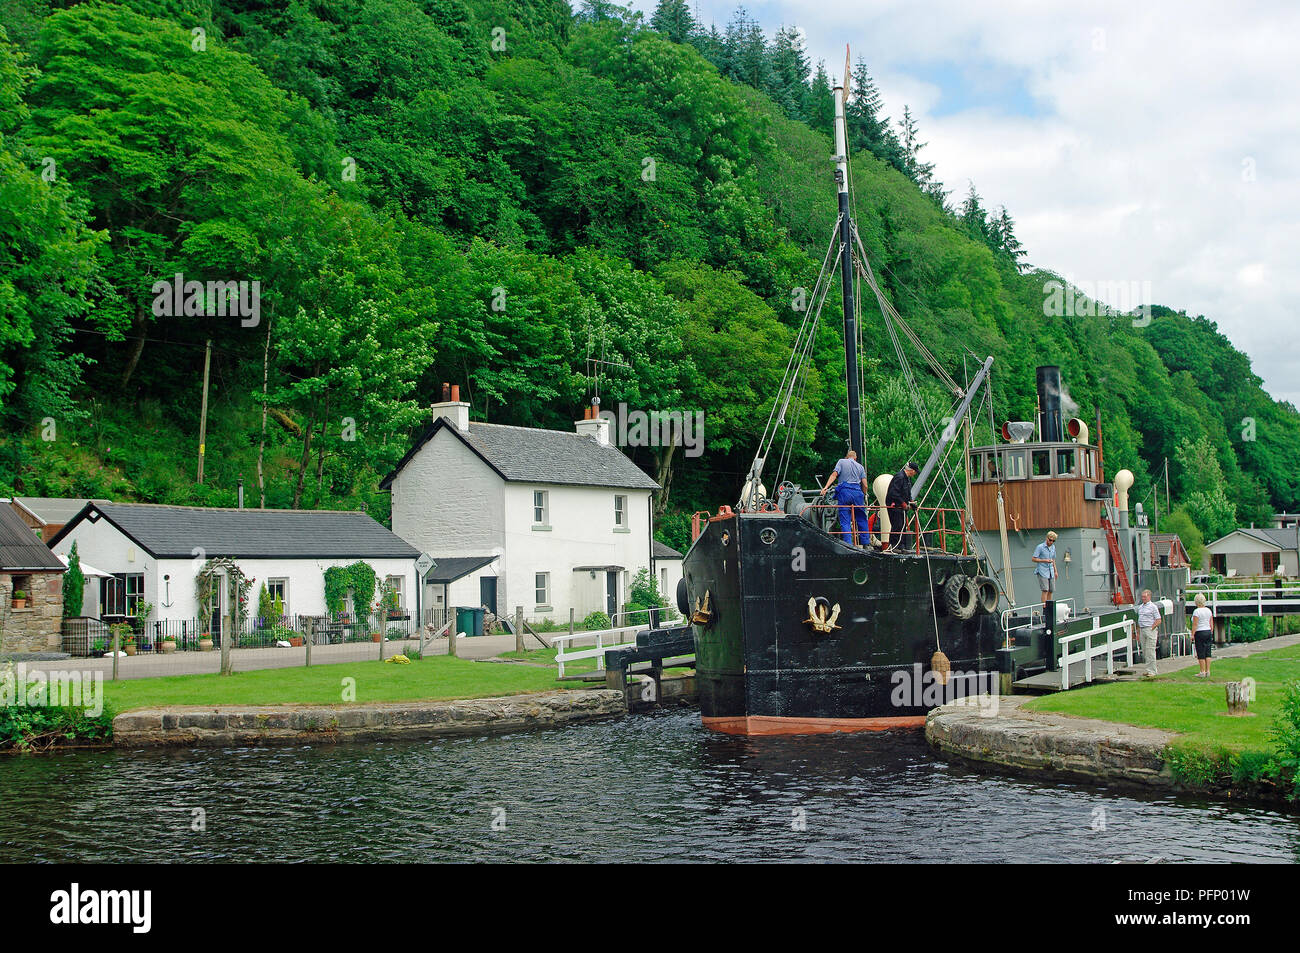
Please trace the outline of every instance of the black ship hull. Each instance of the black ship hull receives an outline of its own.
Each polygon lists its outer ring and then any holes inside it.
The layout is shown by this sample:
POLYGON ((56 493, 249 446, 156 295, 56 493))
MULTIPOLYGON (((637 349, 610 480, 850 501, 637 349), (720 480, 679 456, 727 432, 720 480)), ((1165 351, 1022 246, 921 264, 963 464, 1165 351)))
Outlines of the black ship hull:
POLYGON ((997 692, 997 650, 1002 641, 997 616, 980 612, 964 620, 947 611, 940 589, 953 573, 975 578, 981 569, 973 556, 937 553, 925 555, 872 552, 847 545, 802 518, 781 513, 728 514, 710 520, 684 559, 683 573, 695 637, 697 687, 704 724, 716 730, 740 734, 776 734, 892 728, 922 724, 927 711, 956 697, 997 692), (948 658, 951 675, 931 670, 936 649, 948 658))

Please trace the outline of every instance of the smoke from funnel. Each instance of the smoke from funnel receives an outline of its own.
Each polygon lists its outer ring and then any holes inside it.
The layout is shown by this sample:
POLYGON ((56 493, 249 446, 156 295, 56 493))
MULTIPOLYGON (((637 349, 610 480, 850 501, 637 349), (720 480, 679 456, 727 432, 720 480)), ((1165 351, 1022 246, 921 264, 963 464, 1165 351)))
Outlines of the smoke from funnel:
POLYGON ((1063 414, 1070 417, 1078 416, 1079 406, 1071 397, 1066 387, 1063 383, 1060 391, 1061 409, 1063 414))

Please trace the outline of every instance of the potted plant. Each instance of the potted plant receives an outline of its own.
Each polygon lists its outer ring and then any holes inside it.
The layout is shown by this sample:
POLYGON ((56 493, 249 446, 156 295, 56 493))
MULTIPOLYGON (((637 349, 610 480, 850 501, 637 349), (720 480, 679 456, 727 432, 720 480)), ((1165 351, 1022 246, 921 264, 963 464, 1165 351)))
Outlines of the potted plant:
POLYGON ((207 652, 214 650, 214 644, 210 633, 206 632, 200 634, 198 645, 199 645, 199 650, 207 652))
POLYGON ((376 631, 370 633, 371 641, 377 643, 382 641, 383 637, 382 633, 376 631))
POLYGON ((101 639, 97 639, 92 643, 91 650, 92 653, 101 655, 106 654, 108 650, 105 640, 101 639))
POLYGON ((177 642, 175 636, 171 635, 165 635, 161 641, 160 646, 160 651, 164 654, 169 654, 177 651, 177 642))
POLYGON ((12 607, 16 609, 22 609, 26 608, 28 593, 24 590, 15 590, 12 595, 12 607))
POLYGON ((113 638, 109 646, 110 655, 116 646, 129 655, 135 655, 135 638, 130 624, 125 622, 119 622, 110 625, 109 630, 113 638))

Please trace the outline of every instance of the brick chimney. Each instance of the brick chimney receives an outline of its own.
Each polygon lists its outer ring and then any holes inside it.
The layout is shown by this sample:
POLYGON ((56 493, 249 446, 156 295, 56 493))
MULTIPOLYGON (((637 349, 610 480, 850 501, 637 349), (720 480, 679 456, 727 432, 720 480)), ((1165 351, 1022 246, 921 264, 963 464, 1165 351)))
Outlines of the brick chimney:
POLYGON ((469 424, 469 403, 460 401, 459 385, 453 385, 443 382, 441 389, 441 401, 431 405, 430 410, 434 421, 441 417, 445 418, 459 430, 463 432, 468 430, 469 424))

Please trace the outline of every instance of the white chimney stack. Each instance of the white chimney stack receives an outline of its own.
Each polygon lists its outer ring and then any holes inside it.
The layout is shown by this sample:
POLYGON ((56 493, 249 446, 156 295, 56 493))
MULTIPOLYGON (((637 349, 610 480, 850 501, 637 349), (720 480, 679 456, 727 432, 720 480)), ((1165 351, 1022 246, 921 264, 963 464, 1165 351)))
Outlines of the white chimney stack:
POLYGON ((432 404, 430 408, 434 422, 440 417, 446 419, 454 425, 461 433, 467 431, 469 427, 469 403, 460 401, 459 385, 450 385, 445 382, 442 386, 442 401, 432 404))
POLYGON ((591 437, 604 447, 610 445, 611 423, 609 417, 602 417, 599 410, 599 398, 594 398, 591 404, 584 409, 584 420, 575 421, 575 430, 579 435, 591 437))

